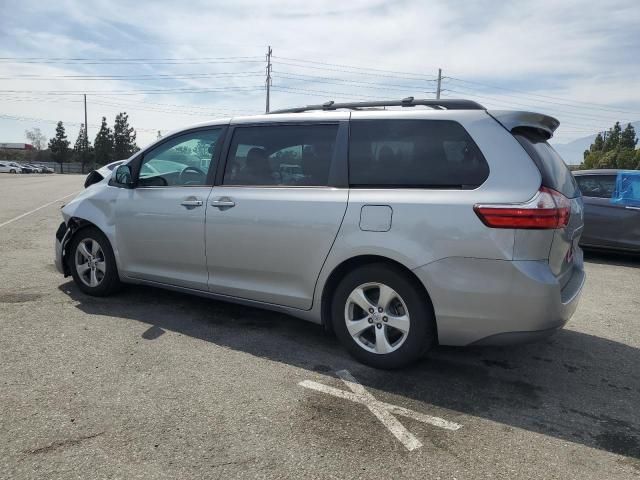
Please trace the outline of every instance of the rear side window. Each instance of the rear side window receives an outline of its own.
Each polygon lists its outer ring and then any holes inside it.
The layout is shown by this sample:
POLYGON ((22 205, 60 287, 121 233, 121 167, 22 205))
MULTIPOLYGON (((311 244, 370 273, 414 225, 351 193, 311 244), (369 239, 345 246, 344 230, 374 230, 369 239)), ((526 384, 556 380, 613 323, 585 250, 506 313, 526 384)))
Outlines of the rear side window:
POLYGON ((569 169, 560 156, 551 146, 543 136, 530 129, 521 129, 513 132, 515 137, 532 159, 540 171, 542 178, 542 185, 557 191, 569 198, 574 198, 580 196, 580 191, 574 178, 569 169))
POLYGON ((580 175, 575 177, 580 190, 584 196, 600 198, 612 198, 616 185, 616 175, 580 175))
POLYGON ((224 185, 283 186, 327 186, 331 164, 334 152, 338 128, 338 124, 322 124, 318 125, 274 125, 236 128, 229 151, 223 182, 224 185))
POLYGON ((457 122, 442 120, 353 120, 350 124, 349 157, 349 184, 354 187, 455 188, 476 188, 487 179, 489 172, 488 164, 477 146, 463 127, 457 122))

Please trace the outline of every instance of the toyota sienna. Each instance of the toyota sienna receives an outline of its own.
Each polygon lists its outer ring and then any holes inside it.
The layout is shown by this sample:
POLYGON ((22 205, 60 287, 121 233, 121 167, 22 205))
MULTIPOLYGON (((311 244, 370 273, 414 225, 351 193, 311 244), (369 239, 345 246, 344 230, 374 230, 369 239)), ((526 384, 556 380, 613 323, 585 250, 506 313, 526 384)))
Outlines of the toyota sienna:
POLYGON ((513 111, 490 111, 469 100, 418 100, 411 97, 404 100, 339 104, 334 102, 259 115, 207 122, 169 134, 138 153, 81 193, 61 210, 64 220, 56 234, 56 266, 88 295, 105 296, 115 292, 122 283, 145 284, 279 311, 320 324, 333 331, 351 354, 366 364, 381 368, 397 368, 418 358, 435 345, 501 345, 541 338, 561 328, 575 311, 585 278, 582 254, 578 244, 583 227, 583 206, 580 192, 565 163, 547 142, 560 122, 543 114, 513 111))

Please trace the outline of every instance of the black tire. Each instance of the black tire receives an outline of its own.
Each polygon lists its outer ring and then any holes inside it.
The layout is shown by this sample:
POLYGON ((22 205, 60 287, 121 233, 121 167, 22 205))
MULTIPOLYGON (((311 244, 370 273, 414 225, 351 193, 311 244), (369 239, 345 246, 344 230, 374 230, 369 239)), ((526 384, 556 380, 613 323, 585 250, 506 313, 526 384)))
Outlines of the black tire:
POLYGON ((99 297, 109 296, 119 290, 121 286, 119 278, 114 254, 108 238, 97 228, 91 227, 81 229, 74 234, 69 249, 69 254, 67 258, 69 269, 76 284, 80 290, 89 295, 99 297), (97 286, 90 286, 82 280, 76 266, 76 257, 80 243, 86 240, 91 240, 98 243, 102 253, 100 259, 104 260, 106 268, 102 278, 97 286))
POLYGON ((11 169, 10 172, 11 174, 15 174, 18 172, 14 169, 11 169))
MULTIPOLYGON (((333 328, 338 338, 352 356, 361 362, 375 368, 388 369, 400 368, 414 362, 426 353, 437 341, 437 330, 430 302, 423 290, 417 286, 407 273, 400 269, 384 263, 362 266, 348 273, 337 286, 333 294, 331 309, 333 328), (386 285, 395 291, 400 296, 408 311, 410 324, 409 330, 404 340, 397 349, 388 353, 377 353, 369 351, 357 343, 348 330, 345 317, 345 310, 349 296, 357 287, 371 283, 378 283, 386 285)), ((372 325, 371 329, 367 335, 375 334, 376 325, 372 325)), ((384 332, 390 331, 383 324, 384 332)))

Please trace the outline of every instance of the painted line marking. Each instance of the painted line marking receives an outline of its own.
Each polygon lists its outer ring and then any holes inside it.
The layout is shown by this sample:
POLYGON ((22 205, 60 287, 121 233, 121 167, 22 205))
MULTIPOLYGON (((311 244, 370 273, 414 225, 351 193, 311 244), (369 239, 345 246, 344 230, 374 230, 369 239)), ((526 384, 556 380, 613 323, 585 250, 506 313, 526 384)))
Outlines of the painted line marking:
POLYGON ((71 196, 79 193, 78 191, 73 193, 69 194, 52 201, 46 204, 36 208, 11 219, 0 224, 0 228, 5 226, 11 223, 27 216, 49 206, 55 204, 53 203, 59 202, 71 196))
POLYGON ((309 380, 299 382, 300 386, 348 400, 366 406, 401 443, 410 451, 420 448, 423 444, 401 424, 394 415, 399 415, 441 428, 453 431, 460 429, 462 425, 436 417, 424 414, 402 407, 379 401, 358 382, 348 370, 341 370, 336 373, 351 391, 342 390, 309 380))

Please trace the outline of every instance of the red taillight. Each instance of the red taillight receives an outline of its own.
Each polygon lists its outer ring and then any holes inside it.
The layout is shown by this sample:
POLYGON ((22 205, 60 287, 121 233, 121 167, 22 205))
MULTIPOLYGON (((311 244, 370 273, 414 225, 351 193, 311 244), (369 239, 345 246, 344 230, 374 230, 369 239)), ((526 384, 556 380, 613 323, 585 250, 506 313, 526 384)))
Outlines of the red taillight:
POLYGON ((570 200, 559 192, 542 186, 537 194, 529 201, 523 204, 491 204, 474 206, 474 210, 485 225, 494 228, 527 229, 553 229, 562 228, 568 225, 571 212, 570 200))

